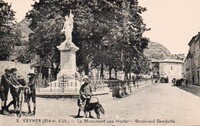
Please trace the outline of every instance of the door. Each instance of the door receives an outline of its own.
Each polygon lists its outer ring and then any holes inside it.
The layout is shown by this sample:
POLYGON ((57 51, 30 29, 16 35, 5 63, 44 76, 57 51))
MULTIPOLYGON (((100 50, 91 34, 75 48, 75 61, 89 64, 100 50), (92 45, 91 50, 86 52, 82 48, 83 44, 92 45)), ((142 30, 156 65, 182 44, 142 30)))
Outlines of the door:
POLYGON ((194 75, 192 78, 192 85, 194 85, 194 75))

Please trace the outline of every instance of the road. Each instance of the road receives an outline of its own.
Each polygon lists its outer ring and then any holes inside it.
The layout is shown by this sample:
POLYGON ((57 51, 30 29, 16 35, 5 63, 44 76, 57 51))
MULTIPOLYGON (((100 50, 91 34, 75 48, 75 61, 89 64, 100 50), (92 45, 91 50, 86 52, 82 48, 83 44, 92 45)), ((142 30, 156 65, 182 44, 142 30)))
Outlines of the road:
MULTIPOLYGON (((0 115, 0 126, 9 126, 14 124, 17 126, 38 126, 57 125, 63 126, 72 125, 85 126, 92 125, 99 126, 97 125, 110 126, 118 126, 148 125, 165 125, 169 126, 174 125, 200 125, 200 97, 192 94, 170 84, 150 84, 138 89, 134 89, 134 93, 131 94, 127 97, 119 99, 115 98, 113 99, 111 94, 107 95, 98 96, 99 99, 105 110, 105 115, 102 115, 100 120, 95 119, 73 118, 76 116, 78 107, 76 105, 76 99, 65 99, 63 98, 59 99, 41 98, 37 98, 37 111, 36 116, 28 116, 24 115, 22 118, 18 118, 15 116, 6 116, 0 115)), ((27 111, 26 106, 24 106, 24 111, 27 111)), ((96 117, 94 112, 92 115, 96 117)))

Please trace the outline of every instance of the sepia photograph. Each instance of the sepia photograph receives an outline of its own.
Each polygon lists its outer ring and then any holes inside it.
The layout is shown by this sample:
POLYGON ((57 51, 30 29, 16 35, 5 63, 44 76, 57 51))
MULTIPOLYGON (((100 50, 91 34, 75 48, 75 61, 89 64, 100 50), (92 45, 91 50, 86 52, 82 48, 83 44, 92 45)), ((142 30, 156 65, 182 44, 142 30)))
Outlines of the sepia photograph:
POLYGON ((0 126, 189 126, 200 125, 200 11, 200 0, 89 0, 0 0, 0 106, 0 126))

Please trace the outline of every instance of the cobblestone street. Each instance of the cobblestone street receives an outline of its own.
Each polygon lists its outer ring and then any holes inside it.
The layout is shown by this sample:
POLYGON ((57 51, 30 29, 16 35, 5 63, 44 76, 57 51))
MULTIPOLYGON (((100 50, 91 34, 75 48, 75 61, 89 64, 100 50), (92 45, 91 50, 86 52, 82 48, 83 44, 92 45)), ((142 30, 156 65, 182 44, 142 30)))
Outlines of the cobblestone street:
MULTIPOLYGON (((31 116, 25 116, 25 114, 22 118, 18 118, 15 116, 8 117, 6 116, 0 115, 1 122, 5 125, 4 121, 9 125, 15 123, 19 125, 27 125, 31 126, 38 125, 48 125, 54 123, 54 125, 90 125, 99 125, 103 123, 108 126, 121 125, 129 126, 134 125, 195 125, 199 125, 200 121, 199 117, 200 113, 199 104, 200 106, 200 98, 197 96, 183 90, 170 84, 148 84, 148 85, 141 87, 138 89, 134 89, 134 92, 127 97, 119 99, 113 98, 111 94, 107 95, 97 96, 99 99, 105 110, 106 114, 102 116, 99 122, 93 123, 98 119, 91 119, 85 120, 85 118, 73 118, 76 116, 78 107, 77 107, 75 99, 65 99, 63 98, 59 99, 41 98, 37 98, 37 112, 35 117, 31 116), (57 118, 58 114, 60 116, 57 118), (92 124, 89 122, 93 122, 92 124), (15 122, 20 121, 17 123, 15 122)), ((92 112, 92 116, 96 117, 95 112, 92 112)), ((24 111, 28 111, 25 108, 28 106, 24 105, 24 111)))

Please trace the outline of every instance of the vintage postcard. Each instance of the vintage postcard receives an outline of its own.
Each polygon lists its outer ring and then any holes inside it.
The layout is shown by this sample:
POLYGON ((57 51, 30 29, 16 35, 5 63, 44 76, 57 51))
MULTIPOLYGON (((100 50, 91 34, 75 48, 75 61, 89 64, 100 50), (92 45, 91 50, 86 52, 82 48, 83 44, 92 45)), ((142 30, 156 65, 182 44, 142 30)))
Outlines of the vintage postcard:
POLYGON ((1 105, 0 112, 0 126, 145 126, 169 126, 200 125, 200 111, 199 107, 200 103, 200 33, 199 0, 192 0, 189 2, 186 0, 0 0, 0 101, 1 105))

